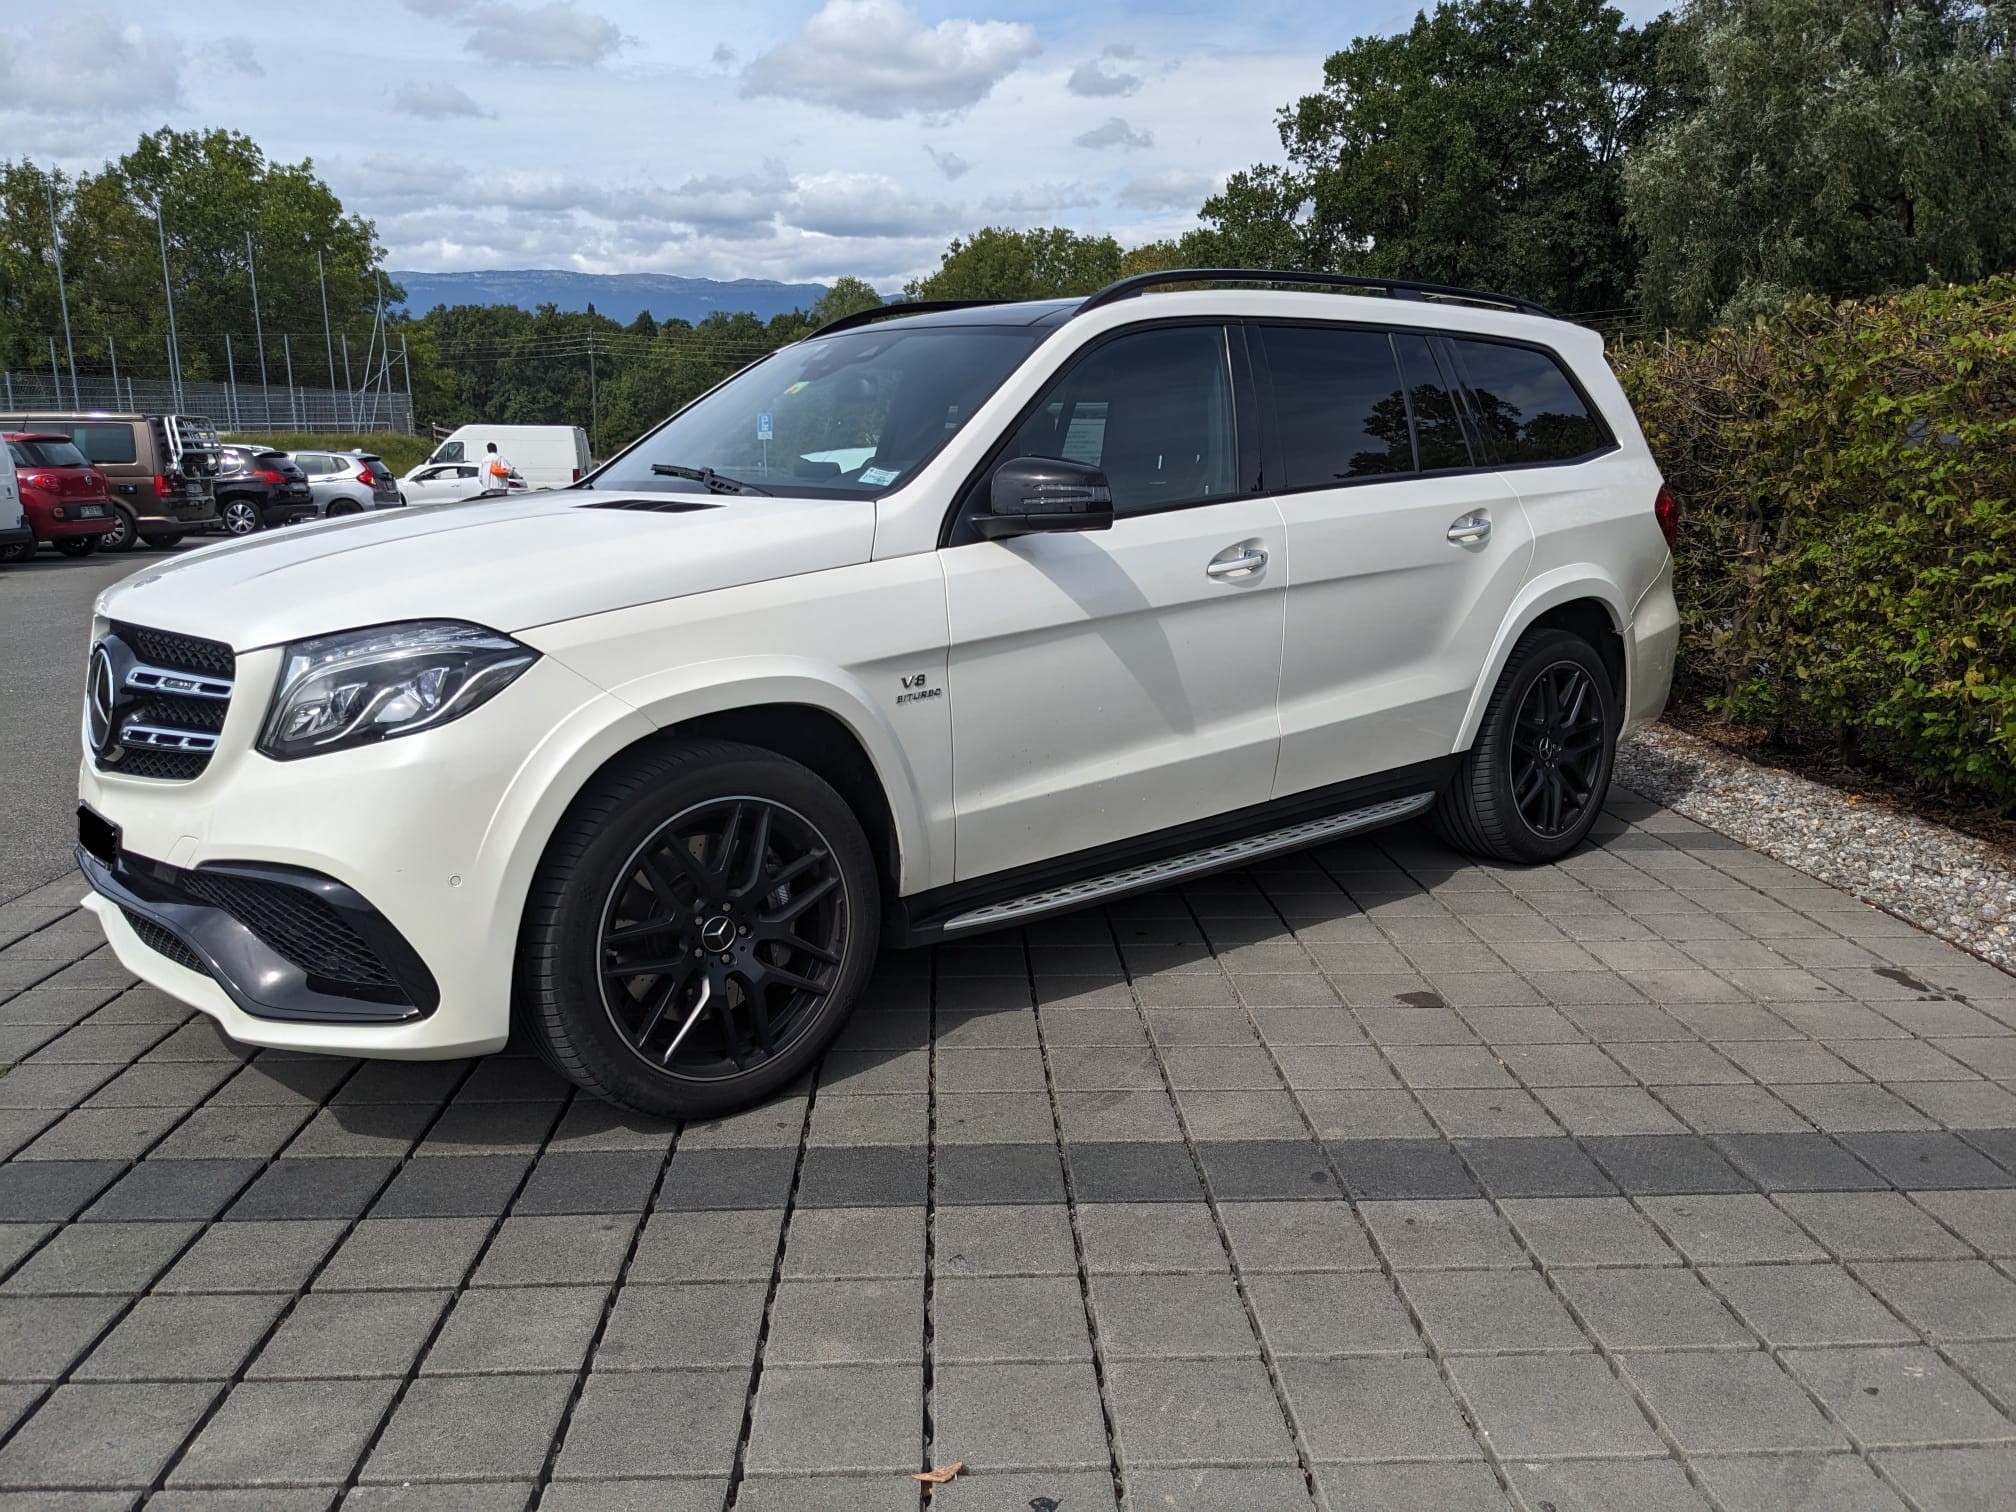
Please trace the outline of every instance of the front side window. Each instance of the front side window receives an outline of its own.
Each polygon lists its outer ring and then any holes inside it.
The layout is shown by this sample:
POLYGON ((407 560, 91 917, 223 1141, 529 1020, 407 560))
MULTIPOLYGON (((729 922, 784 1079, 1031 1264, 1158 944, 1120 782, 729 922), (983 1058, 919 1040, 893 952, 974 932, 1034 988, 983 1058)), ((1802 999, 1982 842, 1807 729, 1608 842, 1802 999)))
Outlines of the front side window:
POLYGON ((1609 444, 1607 432, 1552 354, 1534 349, 1472 339, 1451 340, 1469 384, 1479 423, 1499 462, 1510 465, 1564 461, 1582 457, 1609 444))
POLYGON ((1406 404, 1391 339, 1385 333, 1336 327, 1266 326, 1253 328, 1265 356, 1271 383, 1280 457, 1268 461, 1272 485, 1288 489, 1325 487, 1356 478, 1412 472, 1416 466, 1406 404))
POLYGON ((581 486, 601 491, 701 492, 709 480, 679 475, 705 471, 720 494, 741 491, 831 499, 876 497, 900 485, 937 454, 1049 332, 1044 327, 976 325, 866 328, 799 342, 779 350, 696 401, 606 465, 581 486))
POLYGON ((1116 515, 1138 514, 1232 495, 1236 476, 1236 436, 1224 329, 1212 325, 1162 328, 1125 334, 1099 347, 1065 373, 1016 433, 1005 455, 1065 458, 1100 467, 1108 479, 1116 515))
POLYGON ((108 464, 133 463, 136 459, 134 428, 127 424, 82 423, 67 427, 78 450, 93 463, 108 464))

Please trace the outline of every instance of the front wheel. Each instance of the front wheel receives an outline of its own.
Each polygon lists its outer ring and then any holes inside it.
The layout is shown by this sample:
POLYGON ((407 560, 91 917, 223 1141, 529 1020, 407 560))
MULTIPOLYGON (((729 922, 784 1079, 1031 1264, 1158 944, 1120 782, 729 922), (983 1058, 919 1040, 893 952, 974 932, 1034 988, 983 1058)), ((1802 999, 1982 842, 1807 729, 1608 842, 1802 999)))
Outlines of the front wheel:
POLYGON ((1620 723, 1616 695, 1600 655, 1586 640, 1563 629, 1535 629, 1516 645, 1486 708, 1475 742, 1438 800, 1432 819, 1443 837, 1458 848, 1489 858, 1522 863, 1545 863, 1565 855, 1586 838, 1607 795, 1620 723))
POLYGON ((139 539, 137 521, 132 511, 120 504, 112 503, 111 509, 115 519, 114 528, 98 538, 99 548, 107 552, 120 553, 131 550, 139 539))
POLYGON ((516 967, 519 1023, 557 1071, 606 1100, 666 1119, 708 1118, 746 1107, 796 1081, 831 1043, 867 980, 876 950, 880 907, 878 873, 860 822, 835 791, 805 767, 759 748, 710 740, 666 748, 614 769, 578 801, 547 848, 527 906, 516 967))
POLYGON ((229 501, 222 505, 220 511, 220 522, 227 533, 234 536, 245 536, 256 532, 262 528, 263 520, 257 506, 248 500, 239 499, 229 501))
POLYGON ((11 564, 26 561, 32 558, 36 548, 36 542, 32 541, 21 542, 0 546, 0 564, 11 564))

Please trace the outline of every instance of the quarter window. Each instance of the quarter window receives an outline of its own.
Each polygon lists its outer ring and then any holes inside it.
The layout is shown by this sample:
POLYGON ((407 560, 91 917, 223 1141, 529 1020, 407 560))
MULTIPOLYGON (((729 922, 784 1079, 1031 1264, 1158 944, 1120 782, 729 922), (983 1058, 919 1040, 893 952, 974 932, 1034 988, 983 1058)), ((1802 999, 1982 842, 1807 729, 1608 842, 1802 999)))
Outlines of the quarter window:
POLYGON ((1551 353, 1488 341, 1452 339, 1468 381, 1477 418, 1498 461, 1505 464, 1557 462, 1579 458, 1608 445, 1609 435, 1551 353))
POLYGON ((70 431, 74 444, 93 463, 131 463, 137 460, 133 426, 126 424, 76 424, 64 428, 70 431))
POLYGON ((1006 455, 1066 458, 1100 467, 1108 478, 1116 514, 1136 514, 1228 496, 1234 491, 1236 441, 1225 336, 1220 326, 1185 326, 1134 332, 1107 342, 1071 369, 1018 431, 1006 455))
POLYGON ((1278 486, 1295 489, 1327 486, 1350 479, 1411 472, 1416 468, 1406 405, 1391 340, 1385 333, 1341 328, 1271 326, 1255 326, 1271 380, 1281 458, 1268 471, 1278 473, 1278 486))

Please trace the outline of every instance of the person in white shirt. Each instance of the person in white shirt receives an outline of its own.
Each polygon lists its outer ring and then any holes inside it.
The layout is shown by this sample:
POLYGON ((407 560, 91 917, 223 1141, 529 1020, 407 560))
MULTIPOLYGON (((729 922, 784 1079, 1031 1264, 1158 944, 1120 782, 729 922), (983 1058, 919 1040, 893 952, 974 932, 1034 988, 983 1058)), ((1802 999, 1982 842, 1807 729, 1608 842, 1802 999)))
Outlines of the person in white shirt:
POLYGON ((479 465, 479 474, 483 495, 502 495, 508 492, 508 481, 512 472, 512 466, 499 451, 495 442, 486 443, 486 452, 479 465))

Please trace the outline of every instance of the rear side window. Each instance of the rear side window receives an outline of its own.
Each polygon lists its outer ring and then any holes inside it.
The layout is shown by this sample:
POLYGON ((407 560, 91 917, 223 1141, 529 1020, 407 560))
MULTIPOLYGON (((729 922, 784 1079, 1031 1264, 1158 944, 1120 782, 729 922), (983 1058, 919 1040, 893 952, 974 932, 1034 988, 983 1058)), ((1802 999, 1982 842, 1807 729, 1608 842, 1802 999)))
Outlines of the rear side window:
POLYGON ((1271 379, 1280 459, 1270 471, 1278 471, 1278 486, 1290 489, 1322 487, 1350 479, 1413 472, 1415 461, 1401 379, 1390 338, 1384 333, 1335 327, 1263 326, 1255 327, 1271 379))
POLYGON ((1414 426, 1420 467, 1425 471, 1470 467, 1472 460, 1459 415, 1454 388, 1438 366, 1426 337, 1412 333, 1395 333, 1393 340, 1401 365, 1414 426))
POLYGON ((102 464, 133 463, 137 458, 133 426, 127 424, 80 423, 66 427, 80 452, 92 462, 102 464))
POLYGON ((87 465, 86 459, 72 442, 51 439, 31 439, 7 442, 8 448, 16 463, 23 466, 68 467, 81 467, 87 465))
POLYGON ((1607 431, 1551 353, 1488 341, 1451 338, 1470 387, 1477 420, 1498 462, 1509 465, 1566 461, 1587 455, 1611 444, 1607 431))

